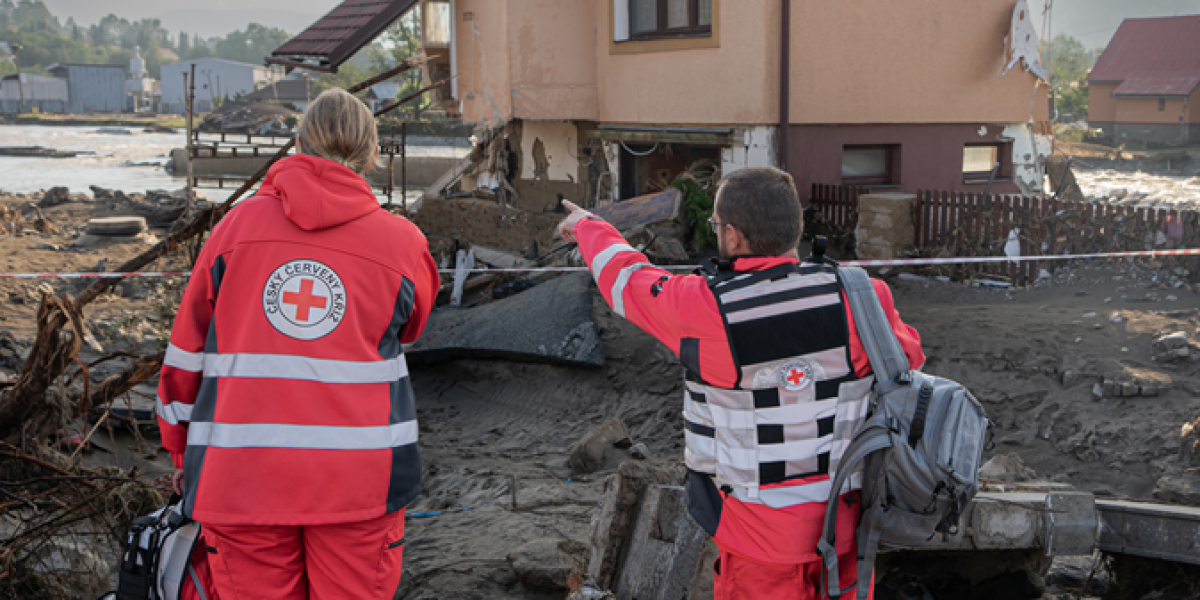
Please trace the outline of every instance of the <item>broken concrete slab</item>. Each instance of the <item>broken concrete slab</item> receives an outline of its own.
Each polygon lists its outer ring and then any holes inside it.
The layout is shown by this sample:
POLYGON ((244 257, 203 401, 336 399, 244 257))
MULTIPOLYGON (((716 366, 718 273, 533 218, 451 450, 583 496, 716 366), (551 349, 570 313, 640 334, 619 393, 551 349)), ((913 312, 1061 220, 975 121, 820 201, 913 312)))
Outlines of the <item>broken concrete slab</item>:
POLYGON ((601 500, 590 526, 586 577, 602 589, 607 588, 613 583, 618 569, 618 560, 634 522, 635 510, 643 490, 650 484, 679 485, 684 480, 685 470, 681 467, 656 466, 645 462, 630 460, 621 464, 617 473, 607 478, 601 500))
POLYGON ((586 273, 576 273, 548 281, 527 291, 480 307, 468 309, 444 307, 433 311, 424 334, 406 353, 411 364, 431 363, 464 358, 497 358, 521 361, 600 367, 604 364, 605 354, 592 313, 591 279, 586 273))

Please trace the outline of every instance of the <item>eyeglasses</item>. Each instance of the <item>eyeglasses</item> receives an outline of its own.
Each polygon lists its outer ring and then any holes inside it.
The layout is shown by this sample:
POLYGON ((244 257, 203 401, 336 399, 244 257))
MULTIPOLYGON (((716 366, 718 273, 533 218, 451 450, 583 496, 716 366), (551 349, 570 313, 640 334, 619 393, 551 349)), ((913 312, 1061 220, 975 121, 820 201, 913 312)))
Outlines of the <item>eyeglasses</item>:
POLYGON ((715 216, 709 218, 708 222, 713 233, 719 235, 720 228, 727 225, 716 220, 715 216))

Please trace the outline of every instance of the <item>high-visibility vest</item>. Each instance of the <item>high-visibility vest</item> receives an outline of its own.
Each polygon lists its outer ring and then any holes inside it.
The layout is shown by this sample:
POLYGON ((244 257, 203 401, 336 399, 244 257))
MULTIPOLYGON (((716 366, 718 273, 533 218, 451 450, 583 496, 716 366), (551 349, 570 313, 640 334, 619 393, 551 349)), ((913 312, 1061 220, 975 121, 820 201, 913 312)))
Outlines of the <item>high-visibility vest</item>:
MULTIPOLYGON (((708 279, 724 321, 739 377, 734 388, 714 387, 688 371, 685 394, 686 465, 691 470, 711 477, 716 486, 743 502, 764 504, 775 508, 828 500, 830 480, 824 477, 806 485, 762 487, 772 484, 833 474, 856 428, 869 412, 873 377, 856 378, 848 350, 849 332, 836 270, 828 265, 788 264, 756 272, 726 272, 708 279)), ((861 488, 861 475, 852 477, 845 492, 861 488)))

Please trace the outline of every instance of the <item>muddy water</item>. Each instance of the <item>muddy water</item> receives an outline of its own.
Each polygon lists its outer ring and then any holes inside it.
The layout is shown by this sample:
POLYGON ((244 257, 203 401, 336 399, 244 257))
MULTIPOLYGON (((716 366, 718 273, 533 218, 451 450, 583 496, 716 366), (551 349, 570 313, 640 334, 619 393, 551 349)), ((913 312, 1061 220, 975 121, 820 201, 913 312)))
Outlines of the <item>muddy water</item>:
POLYGON ((1075 174, 1085 197, 1099 199, 1116 196, 1123 196, 1127 198, 1138 198, 1137 205, 1149 208, 1189 208, 1194 209, 1200 206, 1200 175, 1186 177, 1181 176, 1156 175, 1140 172, 1125 172, 1107 169, 1086 170, 1078 169, 1075 174))
MULTIPOLYGON (((89 193, 91 185, 133 193, 143 193, 150 190, 176 190, 185 186, 185 177, 171 174, 165 169, 170 151, 186 144, 186 134, 147 133, 136 127, 122 128, 128 134, 106 133, 114 128, 68 126, 0 125, 0 146, 39 146, 51 149, 84 151, 93 153, 70 158, 46 158, 0 157, 0 191, 15 193, 29 193, 57 186, 67 186, 72 193, 89 193)), ((409 156, 442 156, 465 157, 470 147, 428 146, 409 145, 409 156)), ((238 185, 233 183, 233 188, 200 188, 199 193, 215 201, 225 201, 238 185)), ((409 189, 410 200, 420 197, 421 191, 409 189)))

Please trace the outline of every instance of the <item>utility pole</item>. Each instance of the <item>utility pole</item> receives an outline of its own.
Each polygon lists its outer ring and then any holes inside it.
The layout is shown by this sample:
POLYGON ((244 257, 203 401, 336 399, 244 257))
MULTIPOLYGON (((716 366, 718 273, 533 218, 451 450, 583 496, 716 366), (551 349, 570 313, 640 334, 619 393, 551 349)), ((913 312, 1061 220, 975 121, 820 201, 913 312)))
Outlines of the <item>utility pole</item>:
POLYGON ((401 178, 401 198, 402 212, 407 215, 407 121, 406 117, 401 124, 401 142, 402 162, 401 167, 402 171, 401 178))
POLYGON ((185 211, 190 212, 194 199, 193 161, 195 152, 193 124, 195 88, 195 63, 192 63, 190 78, 188 73, 183 74, 184 79, 186 122, 187 148, 187 160, 186 207, 185 211))
POLYGON ((13 50, 12 57, 13 64, 16 70, 16 76, 19 92, 20 102, 18 114, 24 111, 25 105, 25 100, 23 92, 23 83, 18 60, 18 52, 23 49, 23 46, 16 44, 11 44, 10 47, 13 50))

